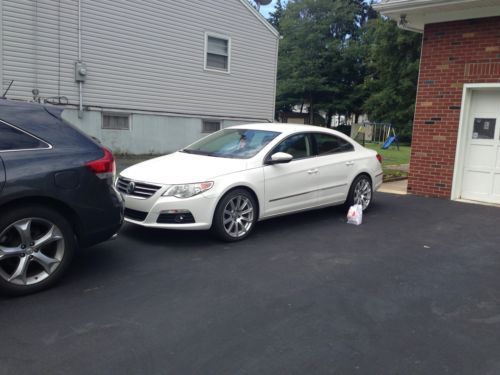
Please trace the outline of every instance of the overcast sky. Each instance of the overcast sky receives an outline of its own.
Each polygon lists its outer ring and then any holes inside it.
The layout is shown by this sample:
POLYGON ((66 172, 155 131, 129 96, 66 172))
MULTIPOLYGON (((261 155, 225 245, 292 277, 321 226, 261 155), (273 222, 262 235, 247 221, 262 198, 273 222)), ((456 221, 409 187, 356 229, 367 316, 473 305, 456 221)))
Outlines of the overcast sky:
MULTIPOLYGON (((275 7, 276 0, 273 0, 272 3, 266 6, 261 6, 260 11, 267 19, 269 15, 269 12, 272 12, 274 9, 274 5, 275 7)), ((367 0, 365 0, 366 4, 370 2, 367 0)), ((284 1, 282 1, 282 3, 286 3, 286 0, 284 1)), ((378 2, 377 0, 376 2, 378 2)))
POLYGON ((272 3, 266 6, 261 6, 260 11, 266 18, 269 16, 269 12, 272 12, 274 9, 274 5, 275 7, 276 0, 273 0, 272 3))

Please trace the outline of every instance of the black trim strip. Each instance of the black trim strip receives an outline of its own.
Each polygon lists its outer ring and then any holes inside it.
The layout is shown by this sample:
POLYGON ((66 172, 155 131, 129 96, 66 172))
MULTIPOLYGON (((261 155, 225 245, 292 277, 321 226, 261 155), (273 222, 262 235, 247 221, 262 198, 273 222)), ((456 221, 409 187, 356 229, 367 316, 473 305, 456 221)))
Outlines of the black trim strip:
POLYGON ((301 193, 283 197, 277 198, 270 200, 269 199, 269 203, 277 201, 291 198, 299 196, 317 192, 337 188, 348 185, 347 183, 343 184, 328 187, 319 189, 313 190, 306 192, 301 193))

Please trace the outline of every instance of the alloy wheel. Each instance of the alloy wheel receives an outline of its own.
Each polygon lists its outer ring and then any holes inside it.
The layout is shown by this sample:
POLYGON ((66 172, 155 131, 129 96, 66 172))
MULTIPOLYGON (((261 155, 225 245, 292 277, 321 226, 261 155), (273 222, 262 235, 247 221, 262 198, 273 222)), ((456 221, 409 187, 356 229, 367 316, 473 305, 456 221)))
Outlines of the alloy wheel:
POLYGON ((56 225, 45 219, 39 218, 27 218, 15 222, 6 227, 0 234, 0 277, 12 284, 20 286, 25 286, 37 284, 51 276, 58 268, 65 254, 65 243, 63 235, 61 231, 56 225))
POLYGON ((354 191, 354 203, 362 205, 364 211, 369 205, 371 201, 372 197, 372 189, 370 181, 366 178, 361 178, 355 186, 354 191))
POLYGON ((223 226, 225 231, 230 237, 235 238, 242 237, 249 232, 253 225, 254 219, 254 208, 251 200, 247 197, 241 195, 237 195, 230 199, 224 208, 223 213, 223 226))

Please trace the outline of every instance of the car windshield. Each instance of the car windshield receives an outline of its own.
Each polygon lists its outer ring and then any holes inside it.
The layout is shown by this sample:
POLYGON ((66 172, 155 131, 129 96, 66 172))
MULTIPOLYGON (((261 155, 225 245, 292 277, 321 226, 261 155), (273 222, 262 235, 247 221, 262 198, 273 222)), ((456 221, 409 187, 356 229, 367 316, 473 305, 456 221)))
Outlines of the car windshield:
POLYGON ((259 152, 270 142, 280 134, 279 132, 249 129, 237 129, 231 128, 219 131, 196 142, 182 150, 182 152, 216 157, 248 159, 254 156, 259 152))

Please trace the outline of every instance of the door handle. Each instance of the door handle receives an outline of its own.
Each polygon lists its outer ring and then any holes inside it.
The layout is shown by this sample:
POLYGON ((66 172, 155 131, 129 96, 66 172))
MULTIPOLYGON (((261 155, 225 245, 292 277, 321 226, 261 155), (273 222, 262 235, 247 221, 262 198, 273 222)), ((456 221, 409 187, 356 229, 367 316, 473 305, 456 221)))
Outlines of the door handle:
POLYGON ((309 175, 316 174, 319 172, 319 169, 310 169, 312 170, 308 170, 307 172, 309 175))
POLYGON ((354 165, 354 162, 353 161, 349 161, 345 163, 346 166, 350 166, 354 165))

